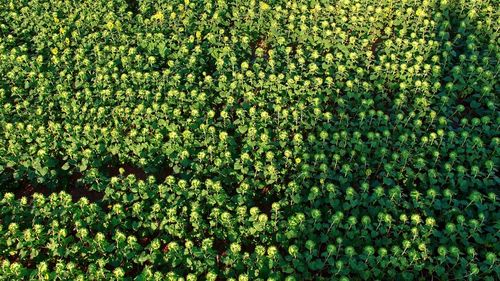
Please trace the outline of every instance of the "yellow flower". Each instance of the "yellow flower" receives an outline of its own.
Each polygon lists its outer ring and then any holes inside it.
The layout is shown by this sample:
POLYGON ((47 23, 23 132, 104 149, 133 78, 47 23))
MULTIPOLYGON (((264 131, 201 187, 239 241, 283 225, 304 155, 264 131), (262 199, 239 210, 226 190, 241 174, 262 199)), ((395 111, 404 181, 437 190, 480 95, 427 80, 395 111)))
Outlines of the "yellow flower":
POLYGON ((164 14, 161 12, 159 11, 155 13, 151 18, 153 20, 157 20, 161 22, 165 21, 164 20, 164 14))
POLYGON ((271 9, 270 8, 270 6, 266 3, 262 1, 260 1, 260 9, 264 11, 267 10, 271 9))
POLYGON ((114 28, 114 23, 111 21, 110 21, 106 24, 106 28, 110 30, 114 28))

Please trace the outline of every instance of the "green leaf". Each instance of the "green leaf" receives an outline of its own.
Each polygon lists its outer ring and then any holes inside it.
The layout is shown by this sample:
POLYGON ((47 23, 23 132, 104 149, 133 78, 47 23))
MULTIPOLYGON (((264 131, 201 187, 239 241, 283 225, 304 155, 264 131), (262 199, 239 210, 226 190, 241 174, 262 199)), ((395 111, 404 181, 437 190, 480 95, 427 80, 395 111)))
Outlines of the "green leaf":
POLYGON ((81 163, 78 167, 80 172, 82 172, 86 170, 88 166, 87 167, 88 161, 85 159, 83 159, 81 163))
POLYGON ((248 126, 244 125, 238 127, 238 131, 242 134, 243 134, 248 130, 248 126))
POLYGON ((66 171, 67 170, 71 167, 70 166, 68 162, 66 162, 61 168, 61 169, 66 171))

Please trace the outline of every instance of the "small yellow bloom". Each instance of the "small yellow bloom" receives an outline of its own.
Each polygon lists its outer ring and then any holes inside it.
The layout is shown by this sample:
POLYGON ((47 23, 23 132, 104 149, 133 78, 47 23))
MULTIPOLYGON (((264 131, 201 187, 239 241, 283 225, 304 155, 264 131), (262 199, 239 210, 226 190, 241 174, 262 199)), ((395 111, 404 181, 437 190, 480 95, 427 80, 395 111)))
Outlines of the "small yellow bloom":
POLYGON ((110 21, 106 24, 106 28, 110 30, 114 28, 114 23, 111 21, 110 21))
POLYGON ((267 10, 271 9, 270 8, 270 6, 266 3, 262 1, 260 1, 260 9, 264 11, 267 10))
POLYGON ((157 20, 161 22, 165 21, 164 20, 164 14, 160 11, 157 12, 153 15, 151 19, 153 20, 157 20))

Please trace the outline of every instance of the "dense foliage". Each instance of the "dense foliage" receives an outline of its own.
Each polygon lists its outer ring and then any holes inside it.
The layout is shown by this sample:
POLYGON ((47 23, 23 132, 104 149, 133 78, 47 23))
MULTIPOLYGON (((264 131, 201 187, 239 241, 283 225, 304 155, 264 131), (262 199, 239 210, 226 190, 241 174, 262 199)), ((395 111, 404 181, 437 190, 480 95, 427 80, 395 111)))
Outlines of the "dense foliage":
POLYGON ((500 217, 498 201, 499 131, 499 4, 492 0, 390 0, 294 1, 50 0, 0 0, 0 280, 42 279, 89 280, 416 280, 499 280, 500 217))

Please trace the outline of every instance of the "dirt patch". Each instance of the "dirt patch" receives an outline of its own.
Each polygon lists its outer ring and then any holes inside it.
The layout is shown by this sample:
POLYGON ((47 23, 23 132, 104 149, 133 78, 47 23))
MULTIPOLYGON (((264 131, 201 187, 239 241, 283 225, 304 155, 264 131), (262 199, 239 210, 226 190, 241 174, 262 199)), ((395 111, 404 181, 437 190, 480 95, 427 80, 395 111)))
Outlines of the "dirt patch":
POLYGON ((277 194, 273 191, 272 186, 268 185, 267 185, 255 195, 254 200, 254 205, 259 208, 260 211, 265 214, 269 217, 271 216, 272 206, 273 203, 279 201, 277 194))
POLYGON ((68 192, 72 197, 73 202, 78 202, 81 198, 85 197, 86 198, 91 202, 98 202, 102 200, 104 196, 104 193, 92 190, 86 186, 82 186, 84 187, 73 187, 68 190, 68 192))
POLYGON ((52 190, 47 187, 43 185, 40 185, 34 184, 26 180, 23 180, 19 182, 19 187, 14 190, 15 198, 20 199, 23 197, 31 198, 33 194, 38 193, 48 196, 56 190, 52 190))
POLYGON ((221 261, 222 257, 226 256, 227 254, 228 241, 224 239, 215 238, 213 244, 213 249, 217 252, 216 259, 217 264, 219 264, 223 261, 221 261))
POLYGON ((154 175, 157 180, 158 183, 160 183, 164 182, 167 177, 173 174, 173 168, 167 165, 163 165, 165 166, 160 167, 156 173, 154 175))
POLYGON ((144 248, 149 245, 149 244, 151 240, 151 238, 147 237, 143 237, 138 239, 138 243, 144 248))
POLYGON ((134 14, 138 14, 139 12, 139 4, 137 0, 127 0, 127 10, 133 13, 134 14))
POLYGON ((148 175, 146 173, 143 169, 130 164, 120 164, 118 165, 109 165, 105 167, 105 173, 110 177, 117 177, 121 175, 120 173, 120 169, 124 170, 123 176, 134 175, 137 179, 144 180, 146 179, 148 175))
POLYGON ((251 61, 254 62, 257 57, 256 50, 259 48, 263 50, 263 56, 262 58, 267 61, 268 59, 269 61, 269 56, 268 52, 270 48, 265 38, 260 38, 256 40, 258 41, 253 42, 251 45, 250 44, 252 56, 251 61))
POLYGON ((168 244, 166 244, 162 246, 162 251, 163 253, 167 253, 169 250, 168 244))
POLYGON ((80 179, 83 178, 83 174, 78 172, 74 172, 69 178, 69 183, 67 188, 67 192, 71 195, 74 202, 78 202, 81 198, 85 197, 92 203, 98 202, 102 200, 104 196, 104 192, 99 192, 91 189, 91 186, 81 183, 80 179))
POLYGON ((62 191, 69 193, 72 197, 73 202, 76 202, 85 196, 90 202, 99 202, 104 197, 104 193, 93 190, 88 186, 80 184, 79 180, 83 175, 79 173, 75 173, 69 177, 67 185, 61 185, 60 187, 51 189, 46 186, 33 183, 26 180, 20 181, 18 187, 14 189, 14 194, 17 199, 24 197, 31 199, 33 194, 39 193, 47 197, 54 193, 58 193, 62 191))
POLYGON ((371 51, 374 56, 377 54, 377 49, 379 45, 383 42, 383 39, 381 37, 377 37, 379 38, 376 38, 374 42, 372 43, 371 47, 371 51))
POLYGON ((125 276, 128 277, 137 277, 140 273, 142 270, 142 269, 138 264, 134 264, 133 267, 125 272, 125 276))

